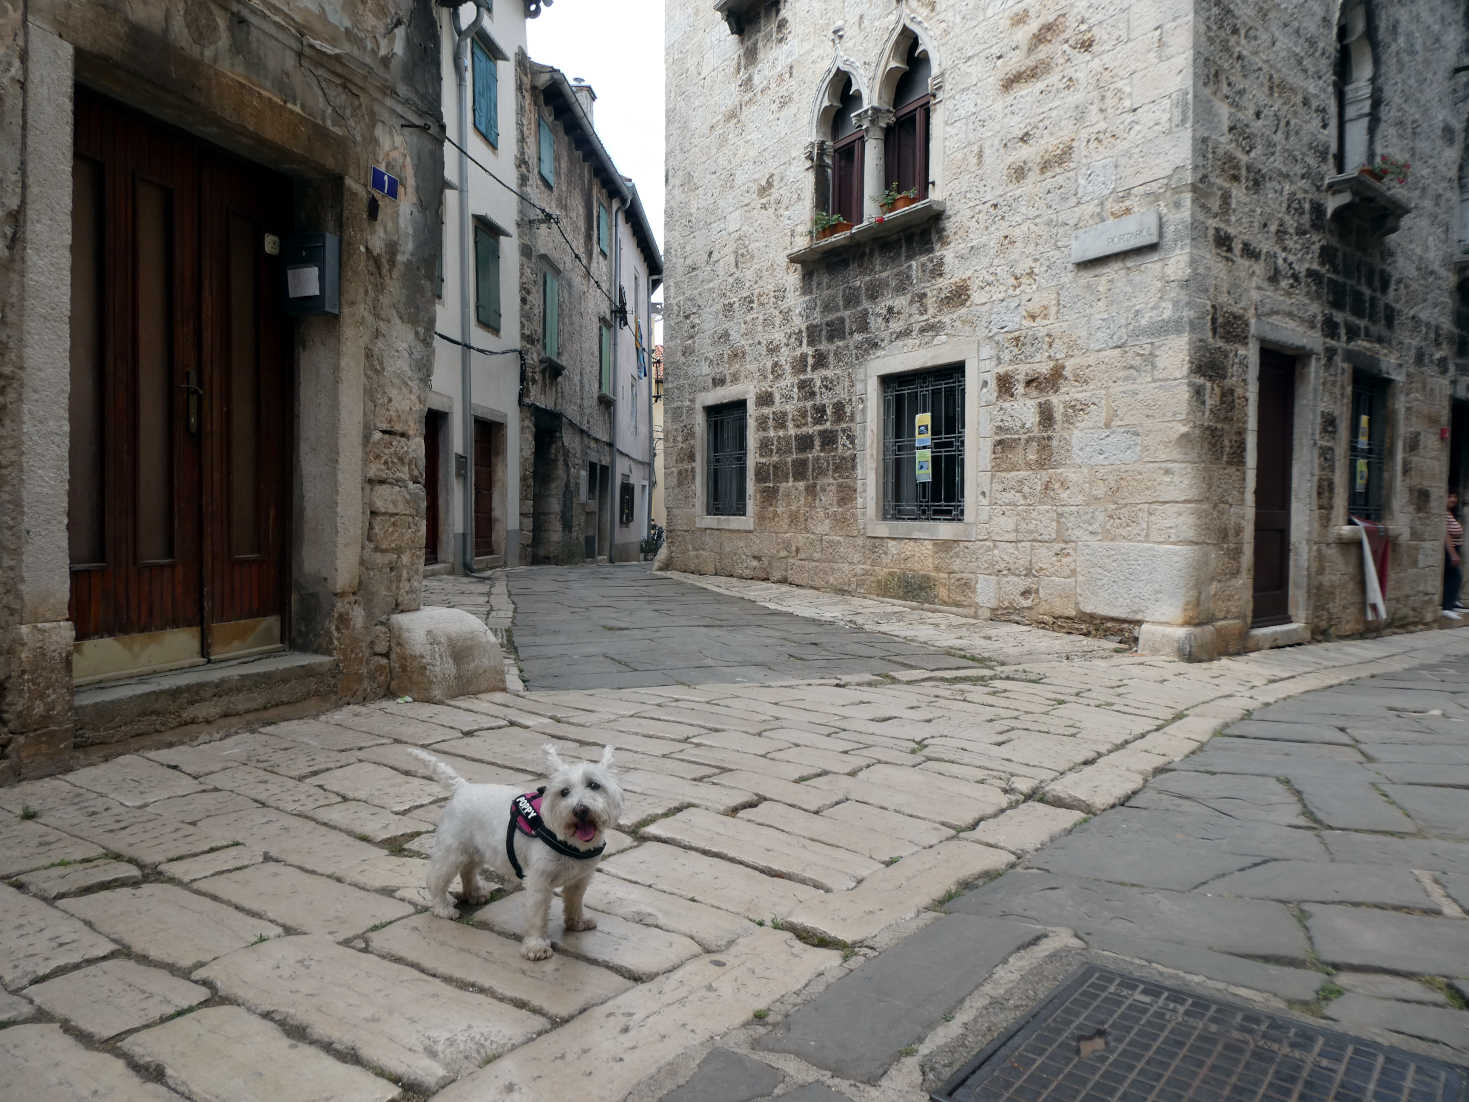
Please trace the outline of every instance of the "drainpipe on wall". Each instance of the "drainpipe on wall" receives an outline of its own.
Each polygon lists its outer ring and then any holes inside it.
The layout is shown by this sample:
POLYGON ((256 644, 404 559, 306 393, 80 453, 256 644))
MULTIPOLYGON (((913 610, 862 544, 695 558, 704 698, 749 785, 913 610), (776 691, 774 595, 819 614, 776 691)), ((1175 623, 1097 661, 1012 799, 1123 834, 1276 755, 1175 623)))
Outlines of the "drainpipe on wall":
POLYGON ((649 438, 647 456, 648 488, 644 538, 651 537, 652 519, 651 514, 653 497, 655 486, 655 446, 653 424, 653 364, 652 355, 654 346, 651 308, 652 282, 650 274, 647 280, 648 288, 645 298, 646 308, 644 314, 649 323, 645 333, 645 347, 644 351, 647 370, 647 429, 649 438))
POLYGON ((461 400, 462 444, 466 460, 463 484, 463 525, 461 555, 464 574, 474 574, 474 439, 473 435, 470 264, 470 254, 472 246, 469 175, 469 54, 474 33, 482 28, 488 30, 489 9, 487 0, 475 0, 476 10, 474 18, 463 28, 458 27, 461 8, 454 8, 453 23, 457 35, 454 50, 457 93, 459 162, 459 257, 461 361, 461 400))
MULTIPOLYGON (((616 563, 616 537, 618 521, 620 483, 618 475, 617 427, 618 391, 618 347, 619 343, 618 322, 614 313, 612 327, 610 376, 612 404, 611 409, 611 472, 609 482, 609 495, 611 499, 609 511, 609 538, 608 563, 616 563)), ((613 245, 613 294, 612 311, 616 310, 621 284, 621 240, 618 228, 619 218, 626 205, 626 199, 616 201, 613 208, 611 232, 613 245)))

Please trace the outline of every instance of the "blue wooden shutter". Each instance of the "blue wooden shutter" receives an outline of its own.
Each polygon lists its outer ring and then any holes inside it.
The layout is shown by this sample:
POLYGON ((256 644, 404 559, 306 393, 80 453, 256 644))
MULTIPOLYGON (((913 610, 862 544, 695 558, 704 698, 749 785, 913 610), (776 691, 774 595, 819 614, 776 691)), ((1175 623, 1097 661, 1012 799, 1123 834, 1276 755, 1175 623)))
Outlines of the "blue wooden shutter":
POLYGON ((501 322, 500 282, 500 250, 498 236, 484 226, 476 224, 474 231, 477 282, 476 291, 476 316, 479 323, 497 331, 501 322))
POLYGON ((539 129, 539 171, 541 176, 547 184, 555 187, 555 149, 554 134, 546 121, 541 119, 539 129))
POLYGON ((473 103, 474 127, 493 145, 498 145, 499 136, 498 123, 498 80, 495 60, 477 40, 472 45, 473 77, 473 103))
POLYGON ((608 212, 606 206, 598 201, 597 211, 598 217, 597 225, 598 229, 598 241, 600 250, 604 255, 608 253, 610 244, 609 237, 609 227, 608 212))
POLYGON ((548 272, 543 277, 544 320, 545 326, 544 342, 545 354, 549 357, 555 359, 559 358, 559 291, 558 278, 553 274, 548 272))
POLYGON ((611 330, 604 322, 600 327, 600 357, 601 391, 606 394, 612 394, 613 382, 611 376, 611 330))

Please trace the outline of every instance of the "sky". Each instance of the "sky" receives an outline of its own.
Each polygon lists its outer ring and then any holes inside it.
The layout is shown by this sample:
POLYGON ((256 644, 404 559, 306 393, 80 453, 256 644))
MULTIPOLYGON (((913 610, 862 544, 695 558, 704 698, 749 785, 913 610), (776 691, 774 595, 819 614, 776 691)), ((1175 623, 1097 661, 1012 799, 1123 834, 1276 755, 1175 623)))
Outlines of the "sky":
POLYGON ((664 131, 663 0, 556 0, 535 19, 527 21, 528 47, 533 60, 560 68, 570 79, 582 78, 592 85, 597 97, 594 107, 594 125, 622 175, 633 178, 661 249, 663 242, 664 190, 664 131))

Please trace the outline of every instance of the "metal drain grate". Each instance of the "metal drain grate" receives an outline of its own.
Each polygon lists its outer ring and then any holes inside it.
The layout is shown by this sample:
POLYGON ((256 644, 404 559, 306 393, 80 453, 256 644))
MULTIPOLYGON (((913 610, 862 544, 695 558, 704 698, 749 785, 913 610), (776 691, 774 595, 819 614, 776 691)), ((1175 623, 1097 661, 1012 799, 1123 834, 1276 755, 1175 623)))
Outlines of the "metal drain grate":
POLYGON ((979 1054, 933 1097, 938 1102, 1328 1102, 1469 1102, 1469 1069, 1260 1011, 1093 966, 1083 968, 1028 1019, 979 1054))

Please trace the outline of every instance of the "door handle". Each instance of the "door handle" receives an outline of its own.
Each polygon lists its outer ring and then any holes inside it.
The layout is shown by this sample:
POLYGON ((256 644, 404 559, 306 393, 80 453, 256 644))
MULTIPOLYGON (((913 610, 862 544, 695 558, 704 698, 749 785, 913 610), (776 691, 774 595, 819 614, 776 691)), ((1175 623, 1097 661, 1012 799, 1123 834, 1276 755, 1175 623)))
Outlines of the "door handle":
POLYGON ((186 374, 186 381, 178 386, 186 392, 186 425, 190 435, 199 436, 199 416, 200 408, 199 403, 204 391, 196 382, 196 376, 194 370, 189 370, 186 374))

